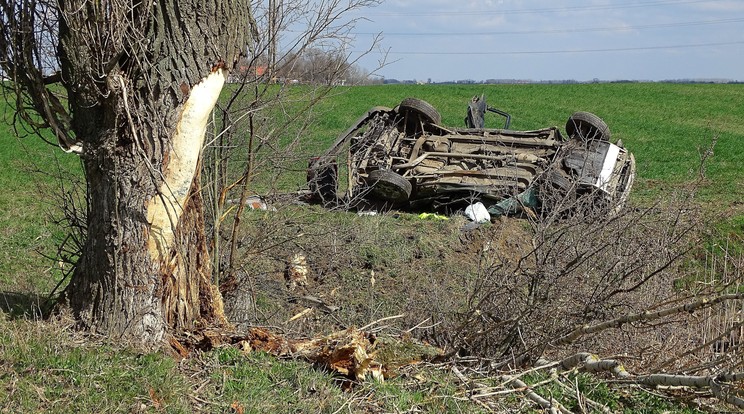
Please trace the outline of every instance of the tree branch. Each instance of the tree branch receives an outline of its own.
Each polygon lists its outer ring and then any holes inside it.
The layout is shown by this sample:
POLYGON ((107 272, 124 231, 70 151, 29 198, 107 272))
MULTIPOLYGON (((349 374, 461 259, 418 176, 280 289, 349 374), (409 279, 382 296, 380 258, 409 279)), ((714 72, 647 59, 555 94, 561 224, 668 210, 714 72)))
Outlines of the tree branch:
POLYGON ((618 328, 628 323, 652 320, 679 313, 687 312, 691 313, 726 301, 733 300, 744 299, 744 293, 736 293, 722 295, 712 298, 704 298, 682 305, 653 312, 643 312, 636 314, 628 315, 594 325, 587 325, 577 328, 565 335, 551 342, 555 346, 568 344, 587 334, 595 333, 612 328, 618 328))

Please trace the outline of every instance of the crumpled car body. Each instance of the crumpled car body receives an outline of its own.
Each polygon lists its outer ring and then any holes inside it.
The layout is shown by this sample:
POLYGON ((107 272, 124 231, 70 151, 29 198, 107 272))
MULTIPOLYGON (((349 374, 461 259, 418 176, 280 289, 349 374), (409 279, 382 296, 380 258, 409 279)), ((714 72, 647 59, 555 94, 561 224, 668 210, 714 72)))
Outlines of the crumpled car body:
POLYGON ((593 203, 601 204, 616 212, 625 204, 634 180, 635 164, 633 156, 620 142, 612 144, 608 126, 596 115, 586 112, 575 112, 567 121, 565 135, 556 127, 525 131, 508 130, 510 116, 504 112, 488 107, 483 97, 475 97, 469 104, 464 127, 441 126, 441 115, 429 104, 416 98, 407 98, 394 108, 374 107, 361 116, 348 130, 341 134, 324 155, 312 159, 308 171, 308 181, 311 193, 319 200, 326 202, 358 199, 387 202, 415 209, 455 209, 480 201, 495 215, 515 213, 526 207, 537 209, 555 208, 556 202, 547 201, 573 195, 592 194, 593 203), (505 128, 484 128, 484 114, 494 112, 506 117, 505 128), (347 169, 344 194, 339 194, 339 164, 347 169))

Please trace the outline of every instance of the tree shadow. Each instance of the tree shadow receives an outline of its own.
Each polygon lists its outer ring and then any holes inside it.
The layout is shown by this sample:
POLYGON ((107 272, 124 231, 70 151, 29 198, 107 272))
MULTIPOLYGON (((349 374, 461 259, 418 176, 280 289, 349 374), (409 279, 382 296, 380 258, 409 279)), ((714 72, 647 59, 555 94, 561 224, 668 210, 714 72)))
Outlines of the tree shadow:
POLYGON ((54 305, 55 300, 45 295, 41 295, 34 293, 14 292, 2 291, 0 294, 0 311, 4 312, 10 319, 32 319, 36 320, 48 317, 54 305))

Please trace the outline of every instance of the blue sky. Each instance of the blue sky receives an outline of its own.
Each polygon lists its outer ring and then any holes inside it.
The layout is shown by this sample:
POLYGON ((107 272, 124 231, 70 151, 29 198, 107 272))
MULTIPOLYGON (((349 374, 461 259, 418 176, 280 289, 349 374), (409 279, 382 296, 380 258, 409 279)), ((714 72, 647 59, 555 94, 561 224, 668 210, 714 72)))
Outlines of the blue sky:
MULTIPOLYGON (((362 11, 367 20, 360 21, 354 31, 356 39, 354 50, 364 50, 376 33, 382 33, 380 48, 388 52, 386 65, 375 73, 386 78, 443 81, 449 80, 520 79, 543 80, 570 79, 585 81, 597 78, 604 80, 657 80, 691 78, 744 80, 744 0, 425 0, 388 0, 378 7, 362 11)), ((381 54, 377 52, 361 58, 359 65, 369 70, 376 67, 381 54)))

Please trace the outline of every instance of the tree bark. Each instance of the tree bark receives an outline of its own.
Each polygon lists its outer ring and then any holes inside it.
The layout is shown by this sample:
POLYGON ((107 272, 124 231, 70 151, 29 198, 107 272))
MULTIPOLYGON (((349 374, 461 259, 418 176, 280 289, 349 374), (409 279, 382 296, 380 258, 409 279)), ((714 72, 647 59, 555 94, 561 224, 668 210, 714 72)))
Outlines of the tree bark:
POLYGON ((204 234, 203 204, 199 192, 198 170, 206 125, 227 75, 226 62, 235 62, 245 44, 250 3, 244 0, 157 0, 153 2, 122 4, 68 0, 58 2, 60 13, 59 54, 64 84, 67 89, 73 129, 80 145, 88 187, 87 241, 64 297, 82 327, 143 346, 157 346, 169 332, 188 330, 223 322, 219 292, 210 284, 210 264, 204 234))

